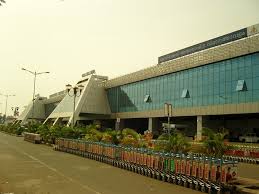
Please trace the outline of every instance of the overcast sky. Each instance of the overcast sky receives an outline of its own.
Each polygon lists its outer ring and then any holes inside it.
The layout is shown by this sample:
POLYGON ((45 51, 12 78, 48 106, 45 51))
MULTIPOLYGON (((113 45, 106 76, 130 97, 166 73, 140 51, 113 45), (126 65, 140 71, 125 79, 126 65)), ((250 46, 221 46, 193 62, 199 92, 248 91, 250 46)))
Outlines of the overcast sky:
MULTIPOLYGON (((6 4, 0 7, 0 93, 14 94, 17 96, 9 98, 8 113, 11 114, 11 106, 23 107, 32 99, 33 77, 28 73, 20 70, 23 67, 33 71, 48 71, 52 73, 38 76, 36 93, 46 96, 64 89, 67 83, 74 84, 78 81, 83 73, 95 69, 98 74, 108 76, 112 78, 138 70, 156 64, 159 56, 251 25, 259 23, 259 0, 253 0, 143 0, 12 0, 6 0, 6 4)), ((0 112, 4 112, 5 106, 5 98, 0 95, 0 112)))

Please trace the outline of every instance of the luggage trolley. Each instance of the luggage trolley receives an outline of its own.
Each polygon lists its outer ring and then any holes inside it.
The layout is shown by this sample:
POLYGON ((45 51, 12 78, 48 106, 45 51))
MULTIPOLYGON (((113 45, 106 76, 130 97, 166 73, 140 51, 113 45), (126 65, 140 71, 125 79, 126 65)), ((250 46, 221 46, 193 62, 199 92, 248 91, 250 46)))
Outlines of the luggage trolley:
POLYGON ((191 155, 187 155, 186 158, 186 169, 185 173, 186 177, 186 181, 184 183, 184 187, 188 187, 188 186, 192 185, 193 181, 192 177, 191 177, 192 161, 193 156, 191 155))
POLYGON ((124 169, 125 162, 126 158, 126 148, 124 147, 122 147, 122 156, 120 166, 120 168, 124 169))
POLYGON ((232 161, 224 160, 222 161, 221 172, 221 189, 224 191, 229 191, 229 189, 231 188, 227 187, 230 181, 235 180, 237 176, 237 166, 238 162, 236 161, 232 161))
POLYGON ((84 148, 83 157, 88 157, 88 143, 89 142, 85 141, 83 143, 84 148))
POLYGON ((63 151, 64 153, 65 149, 65 139, 64 138, 60 138, 60 146, 58 147, 59 151, 63 151))
POLYGON ((158 152, 154 152, 153 155, 153 173, 152 171, 153 175, 153 178, 160 179, 159 166, 159 153, 158 152))
POLYGON ((170 159, 170 165, 169 163, 170 167, 170 182, 173 181, 171 182, 176 183, 176 174, 175 163, 175 159, 176 155, 174 153, 170 153, 170 157, 169 155, 170 159))
POLYGON ((132 149, 133 151, 132 147, 128 147, 128 149, 127 154, 128 152, 127 157, 126 170, 130 170, 131 166, 131 164, 133 152, 132 149))
POLYGON ((155 178, 155 155, 153 150, 151 150, 150 157, 150 163, 151 177, 154 178, 155 178))
POLYGON ((74 144, 75 149, 74 147, 75 151, 76 156, 77 155, 80 155, 81 153, 80 149, 80 145, 78 144, 80 144, 80 140, 75 140, 75 146, 74 144))
POLYGON ((127 169, 128 167, 130 156, 130 149, 128 146, 125 151, 125 162, 123 167, 125 168, 123 169, 127 169))
POLYGON ((209 188, 208 193, 220 193, 220 189, 221 169, 221 163, 222 163, 220 159, 218 159, 212 158, 211 161, 211 165, 210 182, 210 190, 209 188))
POLYGON ((180 185, 187 185, 186 169, 186 162, 187 160, 185 155, 183 154, 181 154, 181 174, 180 172, 181 180, 180 185))
POLYGON ((140 164, 140 149, 138 148, 134 148, 133 161, 133 165, 132 163, 131 169, 133 172, 138 173, 138 167, 140 164))
POLYGON ((100 141, 97 145, 97 156, 96 160, 100 162, 101 162, 102 158, 102 153, 103 143, 101 142, 100 141))
POLYGON ((148 150, 147 149, 143 149, 144 154, 143 157, 143 173, 142 174, 146 176, 148 176, 148 169, 147 165, 148 161, 148 150))
POLYGON ((163 169, 164 161, 163 156, 164 152, 158 152, 158 168, 157 179, 160 180, 164 181, 165 180, 164 167, 163 169))
POLYGON ((171 182, 171 173, 170 166, 170 162, 171 156, 170 158, 171 154, 169 153, 165 153, 164 156, 164 169, 165 177, 167 182, 171 182))
POLYGON ((181 182, 181 173, 180 175, 181 171, 181 156, 178 154, 175 155, 175 161, 174 159, 175 163, 175 178, 173 179, 173 183, 178 184, 182 183, 181 182))
POLYGON ((205 192, 207 192, 211 191, 211 183, 210 178, 211 164, 212 162, 210 161, 212 161, 210 157, 205 157, 204 164, 204 175, 203 179, 205 183, 205 187, 202 187, 202 191, 205 192))
POLYGON ((68 152, 69 153, 73 153, 73 144, 72 140, 68 139, 67 142, 68 140, 68 150, 67 148, 68 152))
POLYGON ((168 163, 166 156, 166 153, 164 152, 160 152, 160 157, 159 168, 161 179, 162 181, 166 181, 167 177, 167 173, 168 163))
POLYGON ((199 186, 198 179, 199 163, 199 157, 195 156, 192 159, 191 177, 192 181, 189 185, 190 188, 198 190, 199 186))
POLYGON ((144 148, 140 148, 140 153, 141 153, 140 157, 141 155, 140 160, 140 172, 138 172, 142 175, 146 174, 145 173, 145 169, 144 171, 145 168, 146 162, 146 156, 145 149, 144 148))
POLYGON ((120 163, 122 155, 122 150, 120 145, 116 145, 115 148, 115 161, 116 159, 115 164, 116 167, 120 167, 120 163))
POLYGON ((61 138, 57 138, 59 139, 56 139, 56 146, 54 146, 54 150, 61 151, 62 147, 62 144, 63 142, 61 138))
POLYGON ((199 163, 198 167, 199 165, 198 172, 198 177, 197 182, 198 180, 198 186, 199 184, 198 189, 196 186, 196 190, 200 190, 199 189, 203 192, 205 192, 205 186, 206 188, 205 184, 206 184, 204 180, 204 173, 205 161, 205 157, 199 157, 199 163))
POLYGON ((151 150, 147 149, 147 169, 146 176, 151 177, 152 176, 152 172, 151 159, 151 154, 152 154, 151 150))
POLYGON ((141 174, 147 176, 147 149, 144 149, 143 147, 143 165, 141 170, 141 174))

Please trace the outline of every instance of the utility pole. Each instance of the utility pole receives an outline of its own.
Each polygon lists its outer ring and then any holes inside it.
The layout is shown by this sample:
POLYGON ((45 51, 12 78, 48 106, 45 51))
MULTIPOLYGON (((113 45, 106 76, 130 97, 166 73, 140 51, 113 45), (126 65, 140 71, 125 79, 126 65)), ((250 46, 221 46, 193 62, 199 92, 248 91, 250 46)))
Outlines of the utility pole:
POLYGON ((8 99, 9 97, 14 96, 16 95, 4 94, 0 94, 1 95, 6 97, 5 108, 4 123, 6 121, 7 113, 8 99))

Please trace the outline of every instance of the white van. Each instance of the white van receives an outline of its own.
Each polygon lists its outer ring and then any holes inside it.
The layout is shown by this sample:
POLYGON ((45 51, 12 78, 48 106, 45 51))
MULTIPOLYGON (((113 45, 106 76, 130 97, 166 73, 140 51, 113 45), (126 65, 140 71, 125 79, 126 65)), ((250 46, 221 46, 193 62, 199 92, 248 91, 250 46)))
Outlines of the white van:
POLYGON ((255 133, 248 133, 248 134, 241 136, 239 136, 239 140, 243 142, 255 143, 259 143, 259 137, 257 137, 255 133))

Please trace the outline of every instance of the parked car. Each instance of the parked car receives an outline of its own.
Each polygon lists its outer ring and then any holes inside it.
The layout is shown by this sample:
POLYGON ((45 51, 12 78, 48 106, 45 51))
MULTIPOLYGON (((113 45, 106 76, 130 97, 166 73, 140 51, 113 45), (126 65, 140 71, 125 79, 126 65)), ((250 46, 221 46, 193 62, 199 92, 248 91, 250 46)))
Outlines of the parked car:
POLYGON ((255 143, 259 143, 259 137, 257 137, 255 133, 249 133, 241 136, 239 136, 239 140, 243 142, 255 143))

